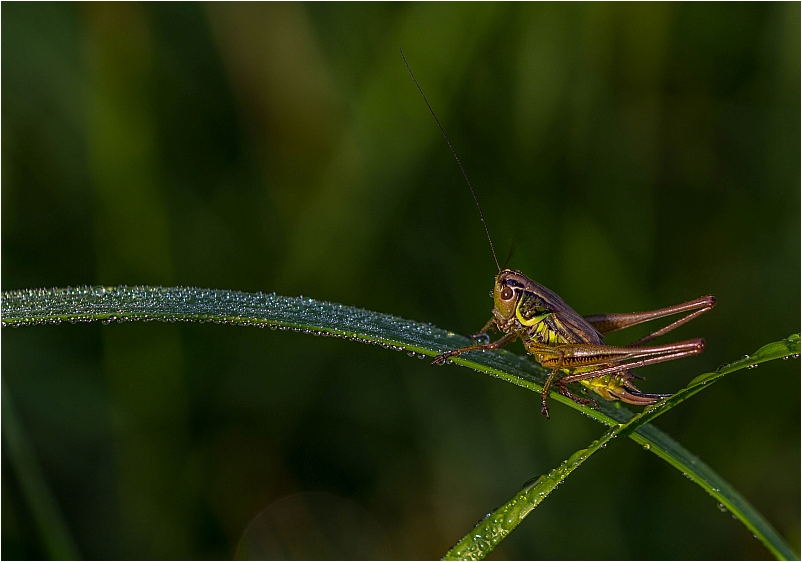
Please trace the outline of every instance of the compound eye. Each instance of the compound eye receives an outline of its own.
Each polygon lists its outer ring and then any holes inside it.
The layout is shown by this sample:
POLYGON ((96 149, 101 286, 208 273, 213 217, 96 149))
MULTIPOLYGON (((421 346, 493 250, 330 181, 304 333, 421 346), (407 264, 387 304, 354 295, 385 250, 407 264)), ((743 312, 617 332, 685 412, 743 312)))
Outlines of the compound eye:
POLYGON ((507 287, 503 287, 505 288, 501 291, 501 296, 502 300, 507 301, 513 298, 514 294, 514 292, 511 288, 507 287))

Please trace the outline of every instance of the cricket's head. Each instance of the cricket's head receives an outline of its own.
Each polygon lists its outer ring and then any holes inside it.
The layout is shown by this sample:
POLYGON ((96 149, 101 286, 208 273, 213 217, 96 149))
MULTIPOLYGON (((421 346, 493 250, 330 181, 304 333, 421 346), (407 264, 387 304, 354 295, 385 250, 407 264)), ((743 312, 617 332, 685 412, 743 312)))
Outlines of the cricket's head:
POLYGON ((523 314, 525 318, 517 318, 523 323, 527 323, 531 313, 536 313, 538 317, 555 311, 550 303, 551 292, 533 281, 519 271, 507 269, 502 269, 497 276, 493 293, 495 314, 499 320, 508 321, 523 314))

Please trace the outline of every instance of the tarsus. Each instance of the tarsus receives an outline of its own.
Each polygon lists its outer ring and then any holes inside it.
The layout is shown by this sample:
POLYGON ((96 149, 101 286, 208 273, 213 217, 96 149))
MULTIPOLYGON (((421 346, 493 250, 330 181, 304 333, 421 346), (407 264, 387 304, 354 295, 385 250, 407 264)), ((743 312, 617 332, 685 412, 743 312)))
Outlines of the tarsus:
POLYGON ((480 218, 484 226, 494 260, 499 271, 501 270, 485 218, 477 197, 463 166, 446 133, 416 79, 405 57, 402 49, 400 49, 401 56, 407 69, 424 101, 435 120, 441 132, 453 154, 461 170, 471 192, 480 214, 480 218))

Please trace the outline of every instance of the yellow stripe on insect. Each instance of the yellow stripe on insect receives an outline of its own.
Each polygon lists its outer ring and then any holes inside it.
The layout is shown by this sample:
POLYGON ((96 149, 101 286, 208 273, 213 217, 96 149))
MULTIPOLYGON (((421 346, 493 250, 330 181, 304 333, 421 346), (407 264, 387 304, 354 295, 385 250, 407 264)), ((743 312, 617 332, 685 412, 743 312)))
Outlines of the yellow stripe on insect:
POLYGON ((532 326, 537 324, 543 321, 547 317, 551 314, 550 312, 538 315, 528 319, 525 319, 522 315, 520 310, 521 304, 524 301, 519 301, 519 304, 515 312, 517 320, 524 326, 532 326))

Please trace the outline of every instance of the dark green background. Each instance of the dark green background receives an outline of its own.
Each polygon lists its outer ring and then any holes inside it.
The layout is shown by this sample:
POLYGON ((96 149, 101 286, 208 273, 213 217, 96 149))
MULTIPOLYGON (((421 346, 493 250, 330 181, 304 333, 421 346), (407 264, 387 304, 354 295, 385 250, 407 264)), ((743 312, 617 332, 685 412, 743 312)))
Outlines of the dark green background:
MULTIPOLYGON (((464 333, 476 331, 489 317, 494 264, 465 181, 400 60, 401 45, 474 183, 502 261, 515 241, 511 265, 552 289, 582 314, 650 309, 714 293, 717 309, 659 341, 705 336, 709 347, 700 357, 643 369, 647 391, 671 392, 702 373, 800 330, 800 4, 514 4, 2 4, 2 289, 103 284, 185 285, 308 296, 386 312, 464 333)), ((484 514, 510 498, 525 481, 554 467, 602 433, 600 425, 555 402, 547 424, 532 393, 459 367, 440 368, 377 347, 299 334, 227 326, 150 324, 68 325, 3 330, 1 375, 80 555, 87 558, 231 558, 247 524, 264 509, 291 529, 258 531, 284 540, 285 557, 330 531, 353 547, 343 555, 438 558, 484 514)), ((766 558, 769 553, 706 494, 665 463, 626 440, 611 445, 576 472, 493 553, 493 558, 690 559, 766 558)), ((701 457, 745 495, 798 551, 800 544, 800 363, 778 361, 731 377, 659 419, 658 425, 701 457)), ((49 557, 2 442, 2 558, 49 557)), ((643 332, 613 338, 621 344, 643 332)))

